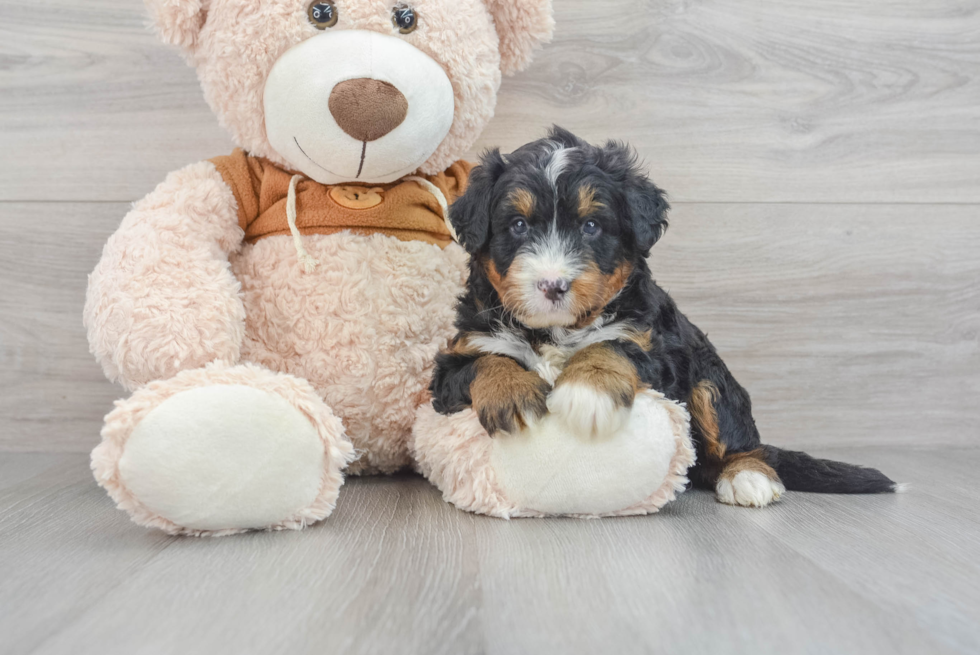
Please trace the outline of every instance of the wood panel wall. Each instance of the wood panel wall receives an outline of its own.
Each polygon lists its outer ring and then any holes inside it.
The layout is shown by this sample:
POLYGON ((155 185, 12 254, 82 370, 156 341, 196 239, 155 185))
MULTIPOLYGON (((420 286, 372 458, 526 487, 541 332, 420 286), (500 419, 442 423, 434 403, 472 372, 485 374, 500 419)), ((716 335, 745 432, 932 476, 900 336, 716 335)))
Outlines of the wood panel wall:
MULTIPOLYGON (((657 278, 712 338, 753 397, 761 429, 769 442, 794 447, 854 444, 977 443, 980 436, 980 15, 980 2, 950 0, 741 0, 556 0, 557 37, 527 72, 505 81, 495 119, 474 151, 497 144, 507 150, 539 136, 554 122, 590 139, 625 138, 639 150, 656 181, 670 192, 674 207, 671 230, 652 256, 657 278)), ((80 320, 86 277, 130 203, 148 192, 173 168, 223 153, 233 147, 202 99, 193 71, 146 29, 143 5, 136 0, 1 0, 0 5, 0 450, 85 451, 97 442, 101 418, 123 392, 106 382, 88 351, 80 320)))

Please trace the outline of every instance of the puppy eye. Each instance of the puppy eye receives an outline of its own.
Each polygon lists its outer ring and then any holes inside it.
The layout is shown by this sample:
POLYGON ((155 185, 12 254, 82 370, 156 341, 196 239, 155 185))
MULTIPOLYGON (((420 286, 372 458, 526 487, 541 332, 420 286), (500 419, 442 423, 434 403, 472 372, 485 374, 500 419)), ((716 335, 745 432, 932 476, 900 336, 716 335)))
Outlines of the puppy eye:
POLYGON ((583 224, 582 229, 583 233, 588 236, 595 236, 601 232, 601 229, 597 222, 593 220, 589 220, 583 224))
POLYGON ((414 31, 418 25, 418 16, 414 9, 403 5, 399 5, 392 9, 392 20, 393 24, 401 34, 408 34, 414 31))
POLYGON ((517 219, 510 225, 510 230, 513 235, 517 237, 521 237, 527 234, 529 227, 525 220, 521 219, 517 219))
POLYGON ((337 24, 339 16, 338 11, 333 2, 314 2, 309 5, 308 10, 308 17, 312 25, 320 30, 332 27, 337 24))

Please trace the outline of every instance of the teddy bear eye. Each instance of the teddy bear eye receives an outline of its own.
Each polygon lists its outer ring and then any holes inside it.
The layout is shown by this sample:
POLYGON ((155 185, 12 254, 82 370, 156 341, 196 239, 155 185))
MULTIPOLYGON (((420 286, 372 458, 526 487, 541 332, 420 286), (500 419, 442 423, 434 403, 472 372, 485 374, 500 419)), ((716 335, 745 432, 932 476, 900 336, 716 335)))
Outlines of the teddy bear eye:
POLYGON ((337 9, 333 2, 314 2, 309 5, 308 10, 308 17, 310 21, 316 28, 321 30, 332 27, 337 23, 339 17, 337 9))
POLYGON ((392 9, 392 22, 401 34, 408 34, 412 32, 417 28, 418 22, 418 16, 414 9, 403 5, 399 5, 392 9))

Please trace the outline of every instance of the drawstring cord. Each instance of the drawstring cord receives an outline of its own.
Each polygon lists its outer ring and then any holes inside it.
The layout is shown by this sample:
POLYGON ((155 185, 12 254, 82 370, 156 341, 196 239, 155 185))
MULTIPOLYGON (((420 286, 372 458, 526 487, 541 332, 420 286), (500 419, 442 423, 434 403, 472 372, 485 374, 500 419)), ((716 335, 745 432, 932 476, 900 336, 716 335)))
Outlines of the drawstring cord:
MULTIPOLYGON (((303 265, 304 269, 308 274, 314 272, 319 261, 308 253, 304 246, 302 236, 297 226, 296 187, 299 181, 306 179, 301 175, 293 175, 288 186, 286 209, 287 221, 299 262, 303 265)), ((432 194, 436 199, 442 211, 444 221, 453 240, 458 243, 459 238, 449 218, 448 211, 448 203, 445 196, 437 186, 425 178, 417 176, 410 176, 403 179, 407 181, 414 181, 432 194)))
POLYGON ((288 189, 286 209, 287 221, 297 254, 299 262, 303 265, 304 269, 307 273, 311 273, 315 271, 316 267, 319 262, 307 252, 303 244, 302 236, 297 226, 296 193, 296 184, 305 177, 301 175, 293 175, 290 181, 288 189))
POLYGON ((448 209, 448 203, 445 196, 437 186, 425 178, 418 176, 411 176, 404 178, 407 181, 414 181, 427 190, 435 197, 441 207, 443 218, 453 240, 458 243, 459 239, 455 229, 449 218, 448 209))

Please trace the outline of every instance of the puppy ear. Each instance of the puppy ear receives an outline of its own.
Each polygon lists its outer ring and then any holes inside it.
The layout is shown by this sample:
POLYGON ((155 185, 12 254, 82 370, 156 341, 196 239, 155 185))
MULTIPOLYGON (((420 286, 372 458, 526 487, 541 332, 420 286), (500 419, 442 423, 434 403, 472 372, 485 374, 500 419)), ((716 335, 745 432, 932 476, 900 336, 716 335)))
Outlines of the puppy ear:
POLYGON ((485 0, 486 5, 493 18, 500 42, 501 70, 506 75, 511 75, 520 71, 527 67, 535 50, 542 44, 551 41, 554 29, 554 21, 551 0, 485 0))
POLYGON ((634 234, 639 251, 646 257, 653 246, 664 234, 668 226, 667 214, 670 208, 663 191, 657 187, 645 176, 638 176, 634 183, 627 185, 626 195, 634 234))
POLYGON ((611 176, 618 185, 625 190, 625 210, 628 216, 629 226, 635 238, 637 247, 644 257, 648 255, 651 248, 663 235, 668 226, 667 214, 670 208, 665 193, 654 184, 642 170, 636 153, 624 143, 611 141, 601 150, 600 167, 611 176))
POLYGON ((588 144, 568 130, 558 125, 553 125, 548 136, 548 140, 555 142, 566 148, 582 147, 588 144))
POLYGON ((178 46, 188 52, 193 50, 199 33, 204 24, 209 0, 144 0, 157 32, 165 43, 178 46))
POLYGON ((471 254, 475 254, 484 248, 490 238, 490 224, 495 185, 505 166, 505 162, 498 149, 488 150, 482 157, 480 165, 472 169, 464 194, 449 207, 449 218, 459 238, 461 245, 471 254))

